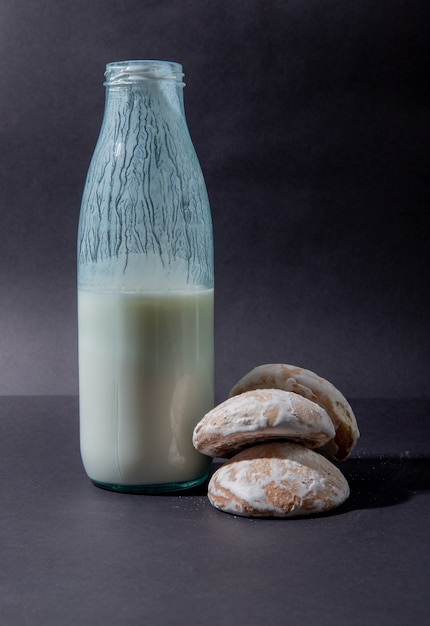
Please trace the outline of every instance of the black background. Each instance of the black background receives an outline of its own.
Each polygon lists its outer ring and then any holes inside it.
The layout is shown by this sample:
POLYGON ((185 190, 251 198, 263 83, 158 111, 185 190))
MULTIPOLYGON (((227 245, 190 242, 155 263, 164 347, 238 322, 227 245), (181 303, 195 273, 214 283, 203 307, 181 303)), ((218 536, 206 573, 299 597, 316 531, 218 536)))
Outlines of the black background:
POLYGON ((217 398, 221 400, 240 376, 260 362, 286 362, 313 369, 336 384, 348 396, 428 396, 429 346, 428 280, 429 120, 429 5, 423 1, 327 1, 73 0, 0 0, 0 146, 0 394, 77 394, 76 301, 75 242, 81 195, 88 165, 99 131, 104 105, 103 71, 108 61, 142 58, 164 59, 182 62, 186 76, 185 103, 189 127, 205 176, 212 207, 216 258, 216 352, 217 398))

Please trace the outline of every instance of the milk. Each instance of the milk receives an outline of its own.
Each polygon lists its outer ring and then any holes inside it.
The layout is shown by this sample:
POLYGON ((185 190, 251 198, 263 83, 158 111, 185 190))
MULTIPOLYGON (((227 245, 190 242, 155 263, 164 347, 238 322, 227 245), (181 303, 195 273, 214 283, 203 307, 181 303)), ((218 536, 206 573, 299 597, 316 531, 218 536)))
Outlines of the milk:
POLYGON ((94 482, 110 486, 150 491, 160 485, 199 482, 206 477, 209 459, 195 450, 192 444, 192 432, 195 425, 213 405, 213 290, 153 293, 109 293, 78 290, 80 423, 81 453, 86 472, 94 482))

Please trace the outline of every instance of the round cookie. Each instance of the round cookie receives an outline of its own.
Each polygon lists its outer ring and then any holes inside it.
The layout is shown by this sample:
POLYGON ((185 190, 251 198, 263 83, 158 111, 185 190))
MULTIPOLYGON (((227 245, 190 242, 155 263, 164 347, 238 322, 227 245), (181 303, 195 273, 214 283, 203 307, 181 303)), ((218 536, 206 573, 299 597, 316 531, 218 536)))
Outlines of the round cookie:
POLYGON ((343 461, 349 456, 359 437, 359 432, 355 416, 351 407, 346 399, 336 387, 326 380, 309 370, 286 364, 267 364, 258 366, 242 377, 230 392, 229 398, 251 390, 275 388, 293 392, 315 402, 325 409, 333 422, 336 432, 335 437, 322 452, 328 456, 338 461, 343 461))
POLYGON ((281 439, 297 441, 311 448, 317 448, 324 445, 334 437, 335 431, 332 422, 324 409, 317 404, 297 394, 277 389, 258 389, 235 396, 225 401, 208 412, 196 426, 193 433, 193 443, 196 449, 209 456, 218 457, 228 457, 243 448, 262 441, 281 439))
POLYGON ((221 511, 241 516, 256 517, 290 517, 319 514, 330 510, 342 504, 348 497, 350 492, 348 483, 340 470, 321 454, 297 444, 285 442, 275 442, 257 445, 242 451, 221 466, 212 476, 208 486, 208 497, 212 505, 221 511))

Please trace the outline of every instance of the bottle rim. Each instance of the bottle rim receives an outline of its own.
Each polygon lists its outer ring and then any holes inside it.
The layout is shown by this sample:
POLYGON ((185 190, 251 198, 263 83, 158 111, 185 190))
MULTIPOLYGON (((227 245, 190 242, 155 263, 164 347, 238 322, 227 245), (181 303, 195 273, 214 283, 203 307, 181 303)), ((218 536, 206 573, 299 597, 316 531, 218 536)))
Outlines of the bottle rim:
POLYGON ((182 71, 182 64, 177 62, 160 60, 125 60, 127 61, 110 62, 106 64, 106 70, 104 74, 106 79, 104 83, 105 86, 127 85, 149 80, 163 80, 175 82, 182 87, 185 84, 182 79, 184 75, 182 71))

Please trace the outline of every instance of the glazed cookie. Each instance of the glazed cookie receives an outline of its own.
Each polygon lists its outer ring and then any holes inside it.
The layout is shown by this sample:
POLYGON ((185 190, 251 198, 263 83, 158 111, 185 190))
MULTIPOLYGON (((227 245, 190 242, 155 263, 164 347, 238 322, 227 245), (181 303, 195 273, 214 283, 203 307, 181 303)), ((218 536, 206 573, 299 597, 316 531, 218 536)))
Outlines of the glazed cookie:
POLYGON ((322 378, 313 372, 299 367, 285 364, 265 364, 255 368, 247 374, 234 386, 229 395, 231 397, 257 389, 266 389, 275 388, 296 393, 318 404, 326 410, 334 425, 336 433, 334 438, 324 450, 324 454, 338 461, 346 460, 359 438, 359 432, 355 416, 351 407, 344 396, 328 381, 322 378))
POLYGON ((336 435, 333 425, 325 410, 317 404, 297 394, 277 389, 261 389, 249 391, 233 397, 218 405, 204 416, 194 429, 193 442, 195 448, 204 454, 215 457, 228 457, 247 446, 264 441, 281 439, 299 442, 311 448, 320 448, 336 435))
POLYGON ((330 510, 342 504, 349 496, 349 485, 340 470, 321 454, 297 444, 285 442, 276 442, 257 445, 242 451, 221 466, 213 475, 208 486, 208 497, 212 505, 221 511, 241 516, 256 517, 290 517, 319 514, 330 510))

